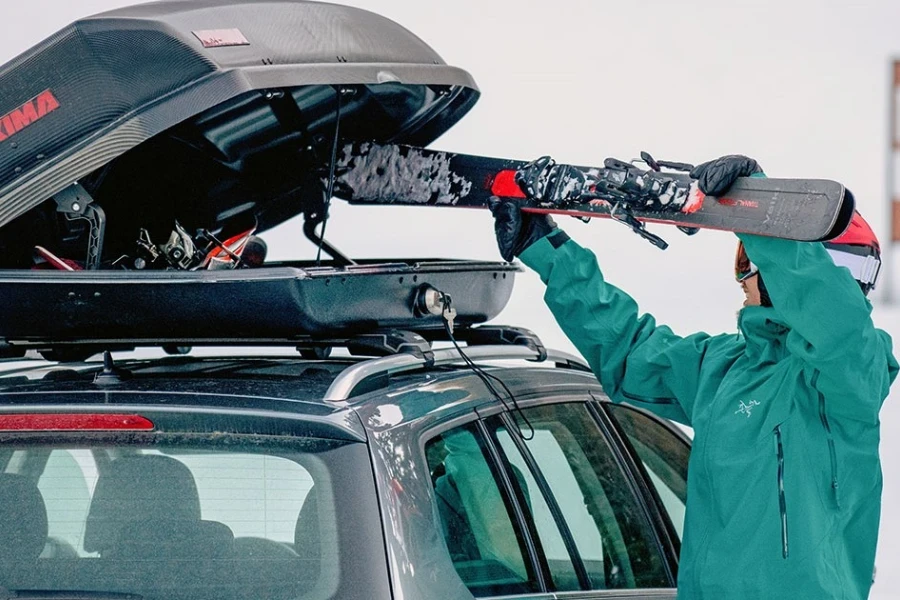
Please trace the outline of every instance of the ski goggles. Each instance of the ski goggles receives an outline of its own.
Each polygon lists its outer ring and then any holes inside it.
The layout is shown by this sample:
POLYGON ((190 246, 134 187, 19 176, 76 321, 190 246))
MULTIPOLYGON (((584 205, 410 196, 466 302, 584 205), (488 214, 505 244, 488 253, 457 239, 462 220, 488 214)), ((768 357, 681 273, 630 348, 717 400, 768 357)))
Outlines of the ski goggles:
MULTIPOLYGON (((881 266, 880 258, 868 247, 825 243, 824 246, 836 266, 847 268, 854 279, 860 283, 866 292, 874 288, 878 277, 881 266)), ((757 274, 759 270, 757 266, 749 260, 742 242, 738 243, 735 261, 735 279, 740 283, 757 274)))
POLYGON ((824 245, 836 266, 847 268, 853 277, 868 290, 873 289, 877 280, 881 266, 880 257, 874 253, 870 247, 825 243, 824 245))
POLYGON ((758 267, 750 261, 742 242, 739 242, 737 248, 735 260, 735 275, 736 281, 740 283, 750 278, 758 273, 758 267))

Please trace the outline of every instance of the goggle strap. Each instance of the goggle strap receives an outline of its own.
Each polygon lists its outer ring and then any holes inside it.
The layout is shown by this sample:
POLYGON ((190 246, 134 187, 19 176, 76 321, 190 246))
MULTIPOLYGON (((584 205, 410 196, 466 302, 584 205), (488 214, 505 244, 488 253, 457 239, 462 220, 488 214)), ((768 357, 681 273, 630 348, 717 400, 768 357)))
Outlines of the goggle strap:
POLYGON ((863 256, 833 249, 827 249, 835 265, 849 269, 854 279, 866 285, 873 285, 876 281, 881 264, 880 260, 873 255, 863 256))

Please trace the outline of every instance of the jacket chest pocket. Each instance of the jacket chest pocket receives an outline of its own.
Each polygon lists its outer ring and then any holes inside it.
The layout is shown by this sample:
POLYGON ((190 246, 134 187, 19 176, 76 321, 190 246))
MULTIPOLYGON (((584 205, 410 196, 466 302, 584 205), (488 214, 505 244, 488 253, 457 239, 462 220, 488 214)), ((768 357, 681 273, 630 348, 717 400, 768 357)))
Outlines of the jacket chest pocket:
MULTIPOLYGON (((783 558, 787 559, 789 555, 789 538, 788 505, 790 498, 786 490, 785 482, 787 478, 798 476, 790 470, 798 466, 785 461, 785 457, 790 455, 786 450, 791 441, 785 434, 785 426, 789 423, 783 422, 776 425, 772 431, 774 447, 773 451, 776 468, 776 474, 775 485, 778 501, 781 535, 781 545, 783 558)), ((814 397, 818 413, 819 423, 824 431, 827 448, 829 483, 828 490, 824 492, 836 510, 840 510, 841 506, 840 492, 838 478, 838 465, 835 445, 826 409, 825 396, 815 391, 814 397)), ((810 440, 793 440, 797 443, 809 443, 810 440)), ((814 422, 808 424, 814 426, 814 422)))
MULTIPOLYGON (((830 495, 836 509, 841 509, 841 503, 838 476, 838 466, 837 455, 833 436, 828 416, 826 410, 826 401, 824 395, 816 390, 817 403, 819 418, 825 434, 830 465, 830 495)), ((818 371, 813 375, 812 382, 814 387, 818 376, 818 371)))
POLYGON ((784 483, 785 474, 784 453, 784 441, 780 423, 774 428, 773 435, 775 447, 775 453, 777 469, 776 489, 777 489, 780 520, 781 538, 782 555, 784 559, 788 559, 789 553, 788 522, 787 511, 787 502, 784 483))

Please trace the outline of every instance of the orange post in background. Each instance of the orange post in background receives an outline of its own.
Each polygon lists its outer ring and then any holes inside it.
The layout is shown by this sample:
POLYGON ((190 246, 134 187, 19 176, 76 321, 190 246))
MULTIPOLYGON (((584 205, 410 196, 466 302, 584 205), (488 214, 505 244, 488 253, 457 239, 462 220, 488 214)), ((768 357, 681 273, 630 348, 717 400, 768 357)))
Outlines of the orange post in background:
POLYGON ((890 137, 889 183, 891 184, 888 190, 891 201, 891 242, 900 241, 900 196, 897 189, 897 170, 900 166, 900 130, 898 130, 898 103, 900 103, 900 60, 894 59, 893 64, 892 84, 890 92, 890 121, 889 125, 890 137))
POLYGON ((900 112, 900 59, 894 58, 890 64, 889 87, 886 186, 888 218, 890 239, 882 248, 881 298, 887 304, 893 303, 894 292, 893 287, 893 253, 894 243, 900 240, 900 191, 897 186, 900 182, 900 123, 898 123, 898 112, 900 112))

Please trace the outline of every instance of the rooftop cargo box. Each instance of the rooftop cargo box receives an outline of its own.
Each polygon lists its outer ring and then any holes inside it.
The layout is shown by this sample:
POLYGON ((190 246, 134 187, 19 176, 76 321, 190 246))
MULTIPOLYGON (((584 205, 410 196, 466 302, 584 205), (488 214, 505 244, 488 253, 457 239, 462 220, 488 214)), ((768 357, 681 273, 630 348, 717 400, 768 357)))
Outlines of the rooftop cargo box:
POLYGON ((509 297, 515 268, 497 263, 460 264, 450 262, 359 265, 316 237, 323 218, 333 154, 339 139, 427 145, 463 117, 480 95, 471 75, 447 64, 422 40, 392 21, 361 9, 299 0, 200 0, 157 2, 113 11, 80 20, 0 68, 0 300, 7 307, 0 318, 0 343, 37 347, 89 339, 143 340, 158 337, 203 339, 218 331, 222 338, 316 335, 379 326, 440 327, 440 316, 417 313, 412 301, 426 283, 453 296, 460 324, 469 325, 494 317, 509 297), (183 252, 217 250, 231 268, 240 264, 232 251, 220 248, 301 214, 306 218, 306 234, 332 257, 317 265, 295 263, 213 272, 186 259, 183 252), (333 284, 331 302, 344 310, 324 310, 320 287, 333 284))

